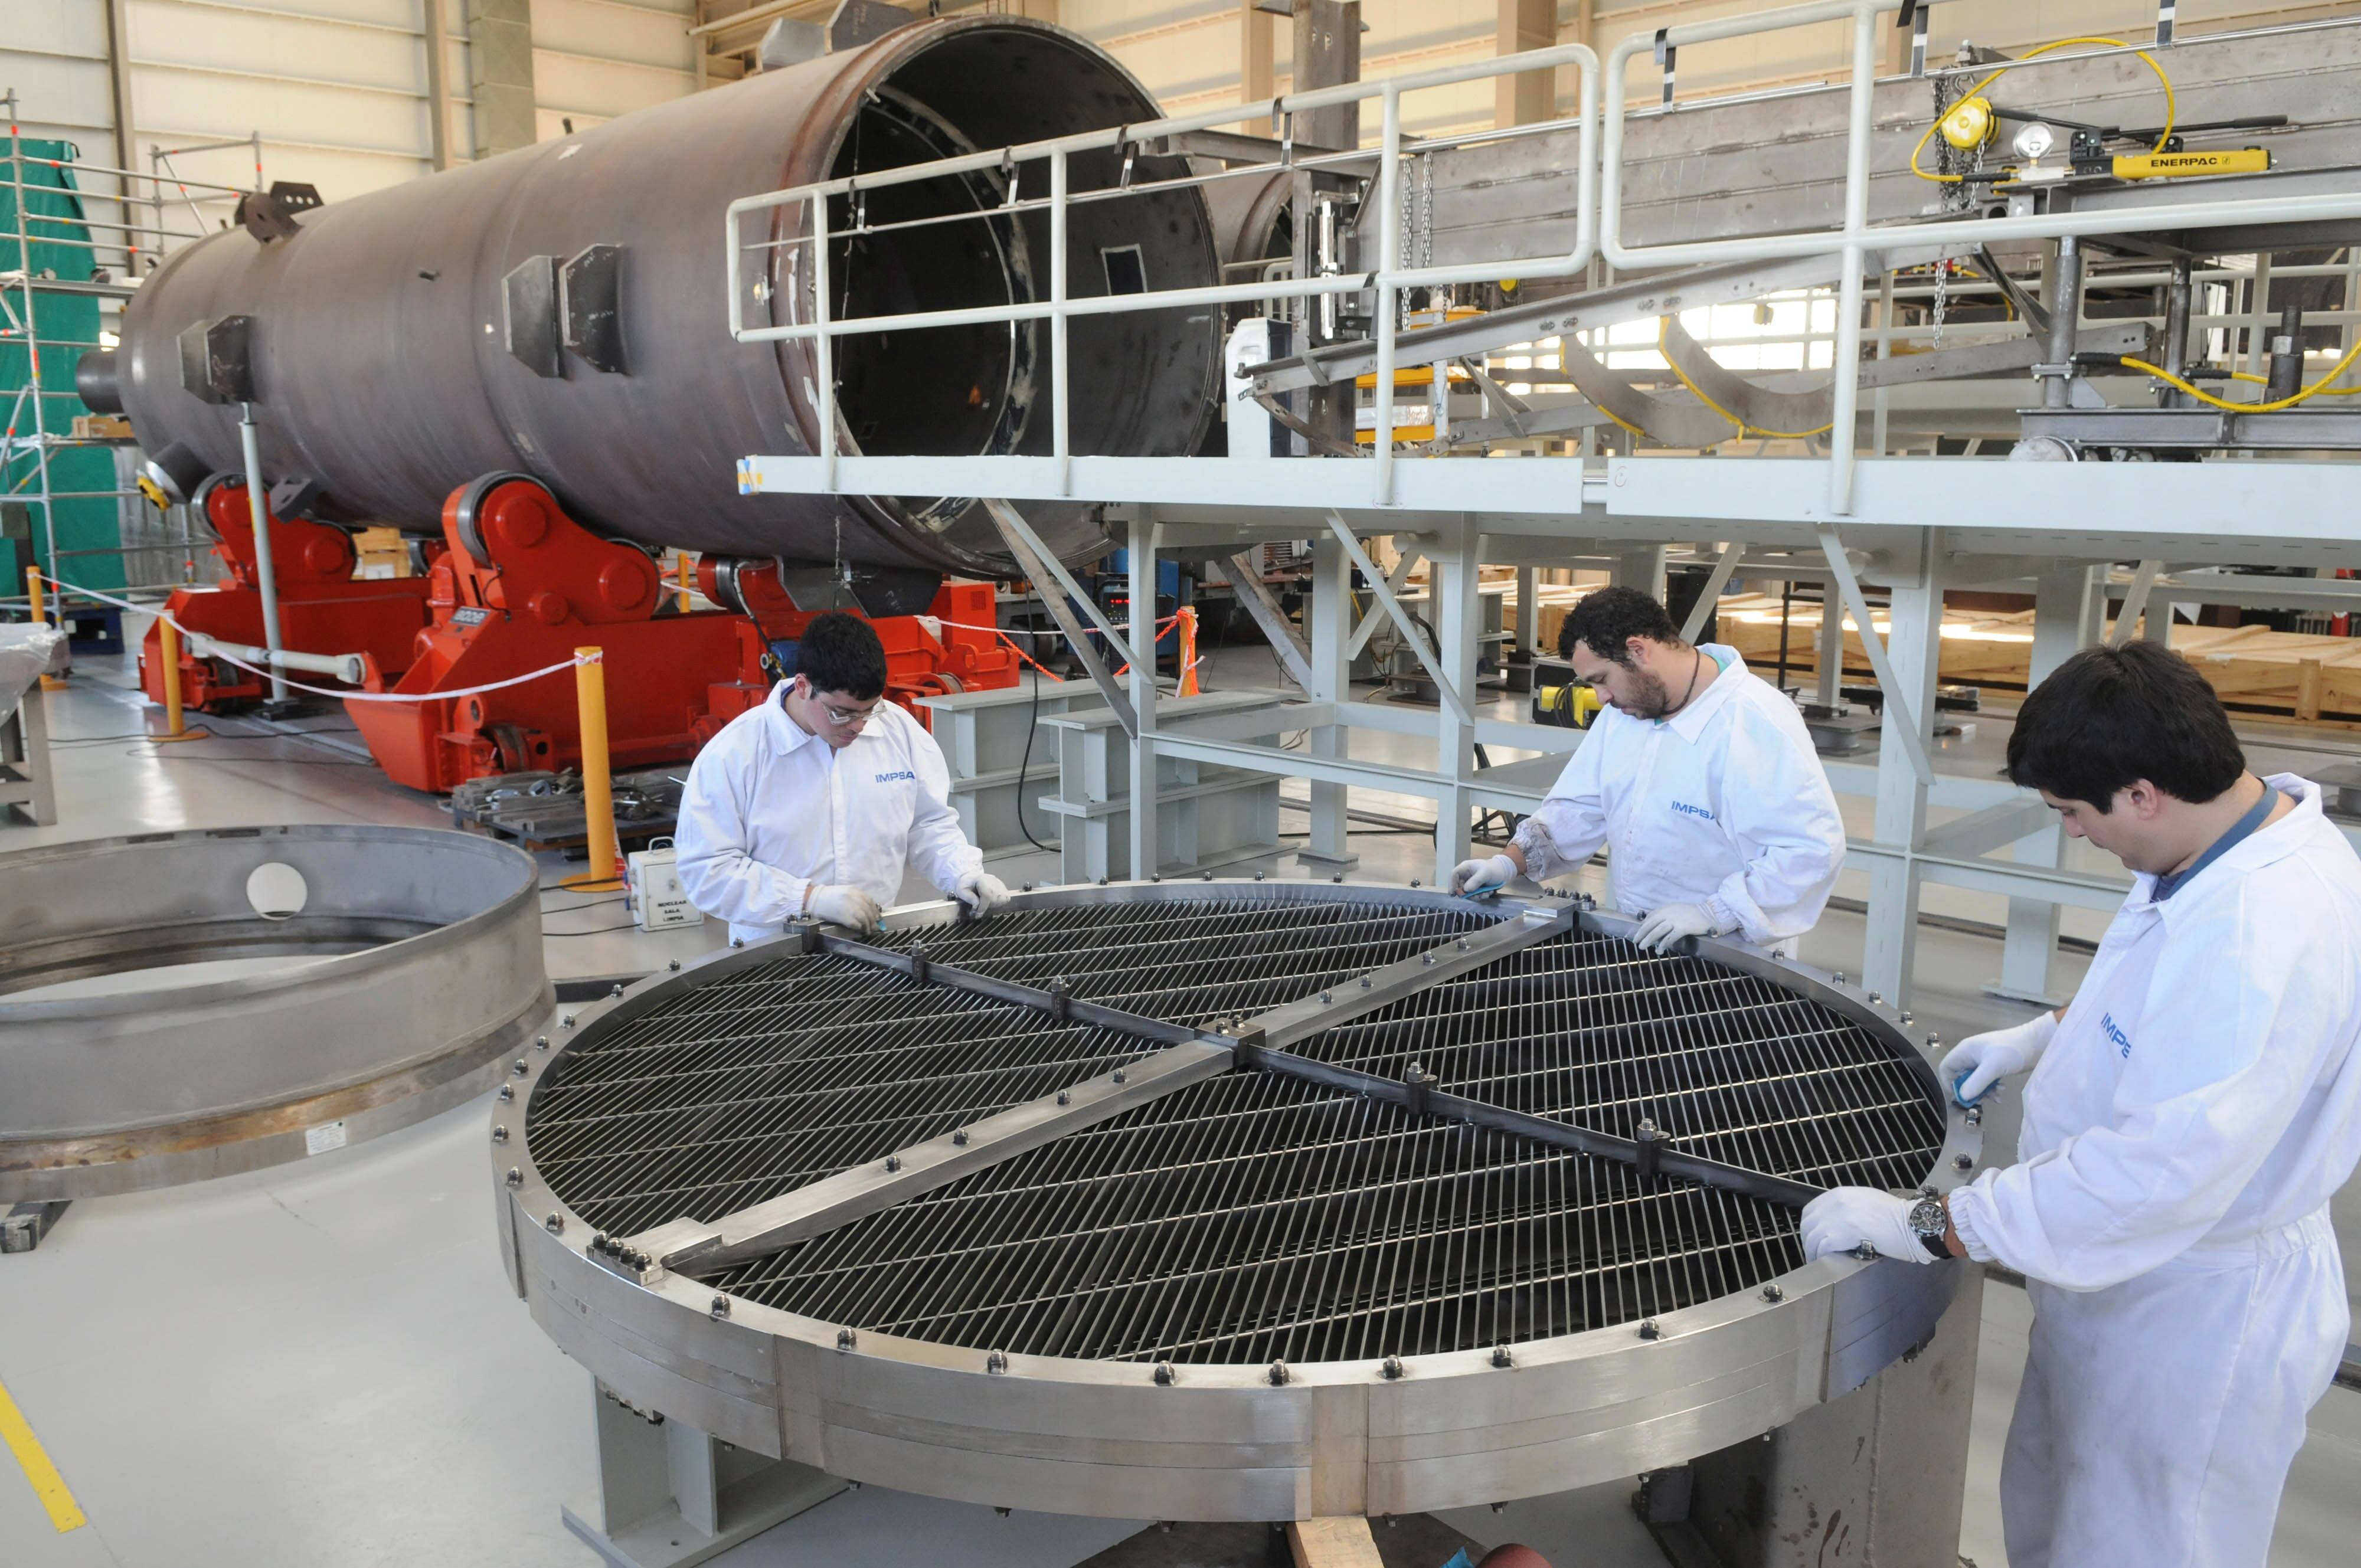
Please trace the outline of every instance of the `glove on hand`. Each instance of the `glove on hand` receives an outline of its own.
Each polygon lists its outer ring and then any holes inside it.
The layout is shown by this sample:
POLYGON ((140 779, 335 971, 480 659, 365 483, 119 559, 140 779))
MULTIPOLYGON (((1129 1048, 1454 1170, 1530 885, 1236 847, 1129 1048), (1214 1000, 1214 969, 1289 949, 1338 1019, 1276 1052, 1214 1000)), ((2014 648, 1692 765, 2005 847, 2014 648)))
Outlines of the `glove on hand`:
POLYGON ((1716 929, 1715 920, 1703 905, 1688 903, 1675 903, 1653 911, 1642 920, 1633 938, 1638 946, 1661 954, 1667 952, 1683 938, 1712 935, 1716 929))
POLYGON ((1484 858, 1470 859, 1460 863, 1453 872, 1450 890, 1455 894, 1468 896, 1499 890, 1521 873, 1517 865, 1503 853, 1484 858))
POLYGON ((976 916, 987 915, 1010 902, 1010 894, 1005 882, 990 872, 979 870, 968 873, 961 879, 953 893, 954 898, 966 905, 976 916))
POLYGON ((808 912, 822 921, 866 934, 876 931, 879 923, 880 906, 874 899, 859 888, 844 884, 817 886, 811 890, 807 902, 808 912))
POLYGON ((2040 1060, 2058 1027, 2056 1014, 2045 1010, 2022 1025, 1970 1036, 1944 1057, 1938 1072, 1960 1106, 1973 1105, 2003 1078, 2028 1070, 2040 1060))
POLYGON ((1828 1190, 1806 1205, 1802 1214, 1801 1234, 1807 1260, 1833 1255, 1850 1255, 1864 1243, 1883 1256, 1924 1265, 1937 1261, 1907 1220, 1917 1200, 1862 1187, 1843 1187, 1828 1190))

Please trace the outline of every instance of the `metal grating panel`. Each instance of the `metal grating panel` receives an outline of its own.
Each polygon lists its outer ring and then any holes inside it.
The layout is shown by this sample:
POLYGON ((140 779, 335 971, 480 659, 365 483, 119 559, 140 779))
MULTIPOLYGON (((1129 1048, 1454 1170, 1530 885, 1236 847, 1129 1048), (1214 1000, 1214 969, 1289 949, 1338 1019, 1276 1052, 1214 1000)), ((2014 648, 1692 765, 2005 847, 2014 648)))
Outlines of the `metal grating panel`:
POLYGON ((1151 1048, 1134 1037, 1081 1025, 1057 1025, 1029 1009, 912 981, 845 959, 798 958, 748 968, 675 994, 642 1014, 572 1046, 533 1093, 525 1124, 534 1163, 555 1192, 596 1230, 624 1235, 684 1215, 707 1221, 1135 1060, 1151 1048))
MULTIPOLYGON (((1620 1325, 1755 1287, 1801 1263, 1791 1206, 1455 1122, 1301 1078, 1244 1070, 1176 1091, 772 1255, 713 1269, 710 1284, 746 1299, 859 1329, 975 1349, 1092 1358, 1252 1364, 1430 1354, 1620 1325)), ((532 1158, 557 1195, 598 1230, 623 1234, 685 1214, 706 1221, 1148 1054, 1142 1042, 842 956, 788 957, 692 986, 572 1045, 532 1098, 532 1158)), ((1296 1055, 1398 1083, 1415 1060, 1453 1094, 1625 1138, 1647 1116, 1680 1151, 1815 1184, 1916 1185, 1930 1172, 1946 1128, 1929 1077, 1901 1046, 1811 997, 1722 962, 1652 957, 1617 938, 1562 934, 1300 1041, 1296 1055)), ((930 961, 1036 987, 1064 978, 1077 997, 1189 1025, 1280 1006, 1492 925, 1458 905, 1150 894, 1136 901, 1049 904, 880 939, 896 949, 924 941, 930 961)))
POLYGON ((971 1348, 1082 1357, 1242 1364, 1361 1358, 1478 1347, 1631 1321, 1752 1287, 1802 1263, 1792 1210, 1733 1194, 1664 1182, 1646 1189, 1628 1168, 1488 1133, 1290 1080, 1235 1073, 1205 1082, 789 1250, 719 1273, 710 1283, 739 1297, 834 1322, 971 1348))
MULTIPOLYGON (((646 1013, 571 1046, 533 1095, 525 1123, 535 1164, 555 1192, 599 1232, 625 1235, 682 1216, 708 1221, 1137 1059, 1150 1047, 1128 1036, 1080 1025, 1058 1026, 1025 1008, 906 980, 846 959, 797 957, 739 970, 677 993, 646 1013)), ((923 939, 933 960, 1033 983, 1065 976, 1078 996, 1185 1024, 1278 1004, 1489 923, 1462 911, 1367 901, 1183 897, 1011 910, 988 919, 883 937, 879 945, 904 949, 923 939)))
POLYGON ((1459 910, 1352 900, 1256 900, 1178 897, 1118 905, 1093 904, 1013 910, 982 921, 906 934, 880 942, 900 949, 923 939, 930 959, 1038 987, 1064 977, 1078 997, 1185 1025, 1276 1007, 1360 973, 1492 925, 1490 918, 1459 910))
POLYGON ((1397 1079, 1415 1061, 1450 1093, 1628 1138, 1644 1116, 1680 1150, 1823 1187, 1848 1184, 1907 1190, 1923 1180, 1945 1138, 1945 1121, 1917 1070, 1867 1030, 1821 1003, 1756 975, 1696 957, 1656 957, 1620 938, 1578 934, 1556 938, 1297 1044, 1297 1055, 1397 1079))

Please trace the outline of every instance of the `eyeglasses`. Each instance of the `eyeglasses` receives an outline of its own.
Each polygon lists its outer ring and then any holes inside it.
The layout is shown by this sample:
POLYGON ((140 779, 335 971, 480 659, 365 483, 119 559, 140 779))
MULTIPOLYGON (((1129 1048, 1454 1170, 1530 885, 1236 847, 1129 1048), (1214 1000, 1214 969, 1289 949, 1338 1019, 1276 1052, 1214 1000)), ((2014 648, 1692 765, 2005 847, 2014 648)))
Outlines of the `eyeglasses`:
POLYGON ((836 707, 823 703, 818 706, 825 718, 833 724, 845 727, 863 727, 874 714, 876 707, 851 710, 836 707))

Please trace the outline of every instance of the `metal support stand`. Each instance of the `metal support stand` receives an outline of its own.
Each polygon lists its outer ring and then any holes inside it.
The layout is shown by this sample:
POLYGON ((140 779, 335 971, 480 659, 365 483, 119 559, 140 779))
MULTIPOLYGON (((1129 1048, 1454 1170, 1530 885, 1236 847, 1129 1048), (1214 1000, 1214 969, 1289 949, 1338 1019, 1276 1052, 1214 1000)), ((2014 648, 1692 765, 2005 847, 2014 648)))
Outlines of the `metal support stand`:
POLYGON ((0 1254, 32 1252, 61 1217, 71 1200, 38 1200, 16 1203, 0 1218, 0 1254))
POLYGON ((239 433, 255 549, 258 583, 264 631, 264 645, 269 653, 270 698, 265 711, 280 717, 290 706, 286 678, 276 661, 283 647, 271 532, 269 523, 268 492, 263 483, 257 427, 250 402, 240 403, 239 433))
POLYGON ((1763 1568, 1798 1562, 1935 1565, 1956 1563, 1963 1500, 1958 1482, 1967 1462, 1983 1278, 1980 1267, 1955 1262, 1963 1274, 1958 1293, 1926 1343, 1852 1392, 1807 1410, 1788 1425, 1679 1467, 1645 1475, 1634 1506, 1672 1562, 1685 1568, 1763 1568))
POLYGON ((25 691, 15 711, 0 722, 0 828, 22 822, 37 827, 53 826, 57 820, 56 776, 49 748, 44 694, 38 680, 25 691))
POLYGON ((599 1519, 596 1526, 566 1508, 560 1510, 566 1528, 616 1568, 682 1568, 703 1562, 848 1489, 846 1483, 810 1466, 742 1451, 672 1420, 648 1418, 620 1404, 593 1378, 591 1387, 599 1476, 599 1519))
MULTIPOLYGON (((1348 637, 1352 628, 1351 565, 1339 540, 1323 532, 1312 538, 1312 572, 1309 611, 1311 682, 1305 695, 1315 703, 1341 703, 1350 701, 1348 637)), ((1310 838, 1297 856, 1306 867, 1333 873, 1356 866, 1359 857, 1348 846, 1346 784, 1313 781, 1310 785, 1310 838)), ((1313 727, 1307 740, 1311 756, 1335 760, 1349 755, 1349 729, 1334 725, 1313 727)))

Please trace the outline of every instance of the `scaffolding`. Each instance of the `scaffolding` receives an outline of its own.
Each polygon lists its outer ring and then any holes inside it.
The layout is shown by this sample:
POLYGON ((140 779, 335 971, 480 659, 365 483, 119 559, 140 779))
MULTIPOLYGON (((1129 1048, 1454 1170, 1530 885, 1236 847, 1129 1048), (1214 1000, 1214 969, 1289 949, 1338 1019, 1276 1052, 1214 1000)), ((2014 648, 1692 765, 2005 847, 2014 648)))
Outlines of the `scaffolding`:
POLYGON ((0 351, 23 348, 23 379, 0 390, 9 406, 0 438, 0 515, 23 552, 2 602, 23 603, 21 569, 33 565, 45 576, 88 577, 93 556, 119 562, 125 589, 168 588, 193 579, 206 537, 184 506, 156 512, 137 484, 136 452, 123 438, 76 429, 75 414, 84 408, 72 384, 72 365, 83 351, 112 345, 105 313, 131 297, 170 244, 203 238, 205 231, 197 202, 238 197, 239 188, 185 179, 170 164, 170 155, 196 148, 155 148, 149 173, 85 162, 70 144, 55 144, 56 156, 24 134, 14 88, 0 93, 8 118, 0 183, 10 203, 8 230, 0 232, 0 351), (115 504, 115 542, 103 545, 60 545, 60 513, 100 500, 115 504), (186 203, 197 221, 192 229, 167 226, 167 200, 186 203))

